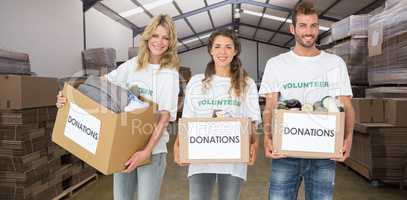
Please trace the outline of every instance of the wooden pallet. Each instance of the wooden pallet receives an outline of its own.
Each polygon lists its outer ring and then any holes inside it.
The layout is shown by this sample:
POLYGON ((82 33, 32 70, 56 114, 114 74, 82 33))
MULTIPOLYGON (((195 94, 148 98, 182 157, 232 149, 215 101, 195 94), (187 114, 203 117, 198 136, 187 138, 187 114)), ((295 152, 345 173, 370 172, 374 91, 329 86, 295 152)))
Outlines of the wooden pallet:
POLYGON ((70 187, 65 190, 59 195, 53 198, 52 200, 57 200, 66 199, 71 197, 75 195, 80 191, 87 186, 89 186, 97 182, 98 178, 98 176, 96 173, 94 174, 82 181, 77 184, 70 187))
POLYGON ((370 171, 369 173, 369 168, 366 166, 350 158, 349 158, 345 160, 344 164, 352 169, 364 177, 369 180, 371 180, 370 171))

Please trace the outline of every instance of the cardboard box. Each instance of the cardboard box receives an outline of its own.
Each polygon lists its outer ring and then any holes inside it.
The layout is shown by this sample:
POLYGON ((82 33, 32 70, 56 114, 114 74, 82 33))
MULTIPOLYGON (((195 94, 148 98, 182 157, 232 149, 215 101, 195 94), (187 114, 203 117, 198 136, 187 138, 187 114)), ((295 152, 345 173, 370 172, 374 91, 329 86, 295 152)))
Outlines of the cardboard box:
POLYGON ((276 109, 273 113, 272 123, 273 143, 273 148, 289 157, 308 158, 314 158, 321 159, 325 158, 342 157, 340 151, 343 146, 345 115, 343 112, 337 113, 321 113, 313 112, 311 113, 299 111, 281 110, 276 109))
POLYGON ((154 115, 156 104, 150 102, 149 108, 140 109, 130 112, 117 113, 113 112, 84 95, 66 83, 62 94, 67 97, 67 103, 63 108, 59 109, 53 131, 52 140, 65 149, 106 175, 124 170, 124 164, 131 156, 135 152, 144 148, 148 141, 154 128, 155 117, 154 115))
POLYGON ((58 92, 58 80, 55 78, 38 77, 32 76, 10 75, 0 75, 0 109, 21 109, 39 107, 51 106, 55 105, 56 100, 56 96, 58 92))
POLYGON ((178 126, 179 126, 180 156, 180 160, 184 163, 244 163, 249 161, 249 154, 251 123, 249 119, 245 118, 180 118, 178 126))
POLYGON ((358 98, 354 98, 353 97, 352 102, 355 112, 355 122, 363 123, 384 122, 384 104, 383 99, 358 98))
POLYGON ((395 98, 391 99, 386 99, 384 100, 385 104, 385 120, 386 122, 394 125, 407 127, 407 99, 405 98, 395 98))

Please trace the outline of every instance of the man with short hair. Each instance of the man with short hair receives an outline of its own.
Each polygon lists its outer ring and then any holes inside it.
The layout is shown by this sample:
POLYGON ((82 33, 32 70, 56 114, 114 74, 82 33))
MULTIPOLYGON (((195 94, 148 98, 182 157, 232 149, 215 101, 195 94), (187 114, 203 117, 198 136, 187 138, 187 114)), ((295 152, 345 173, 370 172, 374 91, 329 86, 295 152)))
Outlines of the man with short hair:
POLYGON ((266 103, 263 115, 264 119, 264 140, 265 156, 272 159, 271 175, 269 182, 269 200, 296 200, 299 186, 303 178, 305 185, 305 194, 307 200, 319 200, 332 199, 335 176, 336 161, 342 162, 349 157, 352 142, 354 118, 354 111, 351 102, 352 92, 346 65, 340 57, 318 50, 315 44, 319 31, 318 14, 312 6, 306 3, 297 6, 292 16, 292 25, 290 25, 290 31, 295 37, 295 47, 290 51, 270 59, 267 63, 259 94, 266 97, 266 103), (272 142, 272 132, 271 128, 272 110, 277 108, 278 100, 296 99, 303 103, 313 104, 315 102, 320 100, 326 96, 331 96, 337 98, 343 105, 345 112, 345 132, 344 145, 341 151, 344 158, 318 159, 289 158, 273 149, 272 142))

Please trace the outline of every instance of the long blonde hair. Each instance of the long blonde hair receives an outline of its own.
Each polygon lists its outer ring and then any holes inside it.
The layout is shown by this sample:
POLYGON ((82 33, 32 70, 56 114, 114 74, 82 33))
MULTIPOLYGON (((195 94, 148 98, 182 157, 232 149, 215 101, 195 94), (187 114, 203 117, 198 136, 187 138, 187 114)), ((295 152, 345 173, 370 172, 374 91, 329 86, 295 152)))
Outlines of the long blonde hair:
POLYGON ((179 59, 177 53, 177 35, 174 22, 170 16, 166 15, 159 15, 154 17, 152 21, 145 29, 140 38, 139 42, 138 65, 137 70, 145 68, 148 65, 150 57, 150 51, 148 47, 148 41, 152 36, 157 27, 161 25, 167 28, 169 32, 169 44, 168 49, 164 53, 161 58, 160 63, 160 69, 165 68, 174 68, 179 69, 179 59))

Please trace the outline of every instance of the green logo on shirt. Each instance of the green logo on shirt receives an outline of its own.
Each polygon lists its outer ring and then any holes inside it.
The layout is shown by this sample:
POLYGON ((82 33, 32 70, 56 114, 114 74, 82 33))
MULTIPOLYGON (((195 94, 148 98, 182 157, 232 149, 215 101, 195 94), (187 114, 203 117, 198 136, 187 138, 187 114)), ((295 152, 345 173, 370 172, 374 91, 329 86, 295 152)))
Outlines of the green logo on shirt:
POLYGON ((210 99, 205 99, 198 102, 199 107, 200 106, 205 106, 209 105, 218 106, 240 106, 241 104, 242 103, 238 100, 234 99, 222 99, 218 100, 210 99))
POLYGON ((312 81, 308 82, 301 82, 287 83, 283 85, 283 88, 286 89, 305 88, 327 88, 329 86, 327 81, 312 81))
POLYGON ((152 98, 153 94, 153 91, 149 89, 139 87, 139 89, 140 95, 147 96, 151 96, 152 98))

